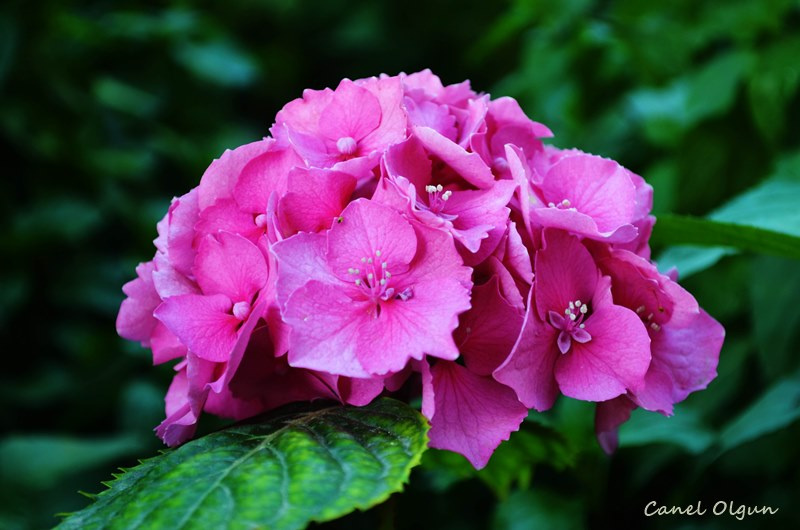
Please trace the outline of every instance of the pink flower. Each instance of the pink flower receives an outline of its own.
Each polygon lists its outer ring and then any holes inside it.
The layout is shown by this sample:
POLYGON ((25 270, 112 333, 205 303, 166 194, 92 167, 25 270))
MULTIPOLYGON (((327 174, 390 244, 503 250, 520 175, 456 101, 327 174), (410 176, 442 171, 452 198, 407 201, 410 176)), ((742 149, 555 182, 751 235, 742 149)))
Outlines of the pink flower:
POLYGON ((544 246, 535 255, 535 278, 521 334, 510 356, 494 373, 496 379, 512 387, 525 405, 541 410, 550 409, 559 392, 580 400, 605 401, 625 393, 630 389, 638 390, 643 386, 645 374, 650 363, 650 338, 636 313, 613 303, 608 278, 601 276, 590 254, 577 238, 560 231, 545 229, 543 236, 544 246))
POLYGON ((406 136, 407 118, 401 106, 403 97, 402 84, 398 78, 373 78, 354 82, 345 78, 334 91, 327 89, 320 91, 306 90, 302 98, 290 102, 278 113, 275 125, 270 129, 277 140, 290 142, 310 167, 333 168, 361 178, 368 176, 370 170, 377 165, 383 150, 394 143, 401 141, 406 136))
POLYGON ((645 376, 645 383, 641 389, 630 392, 616 399, 598 404, 596 423, 598 438, 606 452, 613 452, 617 444, 617 427, 628 419, 631 410, 637 406, 669 416, 673 414, 673 405, 683 400, 692 392, 703 389, 715 378, 719 354, 724 337, 723 327, 701 309, 690 294, 668 277, 660 274, 650 262, 628 251, 599 247, 595 249, 598 265, 612 280, 612 291, 615 301, 634 310, 645 325, 651 339, 652 361, 645 376))
POLYGON ((325 234, 299 234, 272 247, 279 263, 278 296, 284 318, 291 328, 289 362, 293 366, 353 377, 364 377, 400 371, 410 359, 422 359, 424 354, 451 360, 459 355, 452 337, 460 313, 469 308, 470 269, 464 267, 449 235, 416 223, 412 224, 390 208, 361 198, 352 203, 342 212, 341 221, 325 234))
POLYGON ((260 250, 245 238, 222 231, 216 236, 207 236, 201 243, 193 272, 201 290, 201 294, 184 294, 167 298, 155 311, 155 315, 184 344, 200 358, 210 361, 219 362, 228 360, 239 335, 243 323, 249 319, 261 317, 252 312, 259 291, 266 285, 268 274, 266 262, 260 250))
POLYGON ((460 452, 477 468, 485 466, 496 447, 518 429, 529 407, 545 411, 560 394, 597 403, 596 431, 604 450, 614 450, 619 426, 636 406, 669 415, 675 404, 713 380, 724 331, 673 278, 659 274, 650 260, 649 237, 653 227, 652 188, 640 177, 608 159, 542 144, 550 129, 529 119, 515 100, 475 93, 468 82, 446 85, 430 71, 340 82, 336 89, 309 90, 278 112, 270 136, 226 152, 204 172, 199 187, 174 200, 159 225, 154 258, 136 268, 137 277, 122 288, 125 294, 117 320, 118 334, 152 349, 154 364, 175 360, 175 376, 166 396, 166 417, 156 432, 170 446, 190 439, 203 412, 239 420, 294 401, 329 399, 361 407, 383 393, 422 398, 422 411, 431 423, 430 446, 460 452))
POLYGON ((466 252, 461 253, 468 265, 479 263, 494 250, 505 230, 509 212, 507 205, 517 185, 511 181, 493 181, 482 189, 473 189, 466 178, 460 182, 461 174, 444 174, 434 171, 432 163, 419 140, 414 136, 386 151, 384 162, 387 176, 381 180, 373 197, 375 201, 388 204, 427 225, 450 233, 466 252))

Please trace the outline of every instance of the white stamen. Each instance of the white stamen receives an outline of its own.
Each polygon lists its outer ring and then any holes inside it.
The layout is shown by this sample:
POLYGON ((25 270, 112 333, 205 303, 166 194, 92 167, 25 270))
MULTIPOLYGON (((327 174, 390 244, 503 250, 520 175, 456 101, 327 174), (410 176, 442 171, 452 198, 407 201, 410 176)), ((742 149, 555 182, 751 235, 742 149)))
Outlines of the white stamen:
POLYGON ((373 263, 373 259, 372 258, 368 258, 367 261, 367 263, 371 264, 373 263))
POLYGON ((362 285, 361 284, 361 280, 360 279, 356 279, 355 281, 355 285, 358 286, 362 285))
POLYGON ((382 286, 386 284, 386 280, 385 279, 381 279, 379 283, 381 284, 379 285, 383 285, 382 286))
POLYGON ((337 140, 336 145, 337 149, 341 155, 351 155, 355 153, 358 147, 357 142, 351 137, 342 137, 337 140))
POLYGON ((381 269, 386 269, 387 267, 387 263, 385 262, 383 262, 381 266, 383 268, 381 269))
POLYGON ((367 276, 368 279, 371 280, 374 278, 374 274, 373 273, 369 273, 367 276))
POLYGON ((447 201, 450 197, 452 195, 452 191, 448 190, 449 191, 444 192, 442 196, 442 200, 445 201, 447 201))
POLYGON ((386 279, 391 278, 391 273, 387 271, 385 274, 386 279))
POLYGON ((588 312, 588 308, 586 305, 582 305, 580 308, 580 312, 583 314, 585 314, 588 312))
POLYGON ((366 257, 362 257, 361 260, 362 263, 366 263, 367 259, 366 257))
POLYGON ((434 193, 438 190, 436 190, 436 186, 431 185, 427 185, 425 188, 426 192, 430 193, 434 193))
POLYGON ((579 325, 580 330, 581 329, 584 329, 585 327, 585 323, 584 325, 583 323, 579 325))
POLYGON ((645 309, 645 307, 643 304, 636 309, 636 313, 638 314, 642 313, 645 309))
POLYGON ((549 202, 548 205, 548 207, 554 208, 555 206, 556 205, 552 202, 549 202))
POLYGON ((658 331, 660 330, 660 326, 656 323, 654 322, 650 324, 650 326, 654 331, 658 331))
POLYGON ((646 320, 648 320, 648 321, 652 319, 653 315, 653 313, 651 313, 647 316, 646 320))
POLYGON ((569 306, 570 310, 574 309, 575 308, 575 304, 573 302, 569 302, 569 306))
POLYGON ((571 313, 570 312, 569 317, 572 321, 575 321, 577 319, 577 315, 571 313))
POLYGON ((375 253, 376 256, 379 257, 381 256, 381 250, 376 250, 375 253))
POLYGON ((579 307, 583 304, 582 303, 580 300, 576 300, 575 303, 576 306, 579 307))
POLYGON ((561 203, 563 206, 569 208, 571 204, 569 200, 568 199, 564 199, 561 203))
POLYGON ((443 186, 440 184, 436 186, 436 191, 441 192, 443 191, 443 186))

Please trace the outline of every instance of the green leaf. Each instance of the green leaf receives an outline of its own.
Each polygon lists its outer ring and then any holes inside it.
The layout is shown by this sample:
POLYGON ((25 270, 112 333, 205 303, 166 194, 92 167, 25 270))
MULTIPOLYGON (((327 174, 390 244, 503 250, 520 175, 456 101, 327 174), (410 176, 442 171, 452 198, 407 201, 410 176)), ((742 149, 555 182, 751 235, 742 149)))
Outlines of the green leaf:
POLYGON ((701 418, 691 409, 687 407, 676 407, 674 416, 666 417, 656 413, 637 409, 631 414, 631 419, 620 427, 620 447, 626 447, 646 445, 654 443, 665 443, 679 446, 693 454, 699 454, 712 445, 715 440, 714 434, 705 426, 701 418))
POLYGON ((792 258, 800 258, 800 210, 796 207, 800 199, 800 154, 796 153, 781 160, 774 175, 759 185, 735 198, 703 219, 664 215, 659 216, 653 235, 652 242, 677 246, 668 249, 656 259, 660 269, 666 270, 674 266, 678 268, 682 278, 711 266, 723 257, 743 250, 792 258))
POLYGON ((659 217, 653 236, 652 241, 661 244, 683 244, 732 247, 741 250, 796 259, 800 259, 800 237, 785 233, 744 224, 733 223, 695 217, 669 214, 659 217))
POLYGON ((92 505, 66 519, 60 528, 251 528, 260 526, 278 529, 302 528, 313 521, 321 522, 335 519, 356 509, 366 509, 387 499, 389 495, 401 489, 412 467, 418 464, 427 443, 427 422, 416 410, 397 401, 382 398, 363 408, 332 406, 311 410, 288 407, 259 423, 238 425, 193 441, 124 471, 92 505))
POLYGON ((723 450, 731 449, 747 442, 785 427, 800 418, 800 372, 790 377, 778 382, 739 416, 728 424, 721 432, 721 446, 723 450))

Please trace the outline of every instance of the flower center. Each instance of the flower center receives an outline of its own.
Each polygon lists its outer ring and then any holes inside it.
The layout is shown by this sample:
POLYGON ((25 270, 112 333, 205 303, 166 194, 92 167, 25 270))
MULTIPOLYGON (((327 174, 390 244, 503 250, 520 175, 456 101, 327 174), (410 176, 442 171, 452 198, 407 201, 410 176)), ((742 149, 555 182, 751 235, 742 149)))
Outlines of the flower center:
POLYGON ((392 299, 405 301, 413 297, 413 290, 409 287, 397 293, 395 287, 390 286, 392 275, 388 268, 387 261, 381 260, 382 250, 376 250, 374 257, 362 257, 358 267, 350 267, 347 272, 355 277, 354 283, 368 300, 373 301, 376 307, 376 318, 381 314, 380 302, 387 302, 392 299))
MULTIPOLYGON (((650 327, 654 331, 660 331, 661 327, 657 322, 653 321, 654 313, 650 312, 649 314, 645 315, 646 308, 643 304, 636 309, 637 315, 641 318, 645 325, 650 327)), ((664 311, 663 307, 659 307, 659 311, 663 312, 664 311)))
POLYGON ((450 190, 445 191, 442 185, 428 185, 424 188, 428 195, 427 200, 427 205, 422 202, 421 200, 417 201, 418 206, 431 212, 446 220, 454 220, 458 217, 455 215, 447 214, 443 212, 447 202, 451 197, 453 192, 450 190))
POLYGON ((558 203, 550 202, 548 203, 548 207, 551 208, 561 209, 564 210, 577 211, 575 207, 571 207, 571 201, 568 199, 564 199, 558 203))
POLYGON ((560 331, 557 342, 559 350, 562 354, 566 354, 569 350, 573 339, 579 343, 585 343, 591 341, 591 336, 585 329, 585 325, 584 321, 588 316, 589 309, 588 304, 584 303, 581 300, 569 301, 568 307, 564 310, 563 315, 553 311, 548 312, 549 321, 552 326, 560 331))
POLYGON ((232 311, 233 315, 239 320, 246 320, 249 315, 251 311, 251 304, 245 301, 241 301, 233 305, 232 311))
POLYGON ((348 136, 346 137, 342 137, 337 140, 336 145, 337 149, 341 155, 348 156, 353 155, 356 151, 358 146, 356 140, 353 138, 348 136))

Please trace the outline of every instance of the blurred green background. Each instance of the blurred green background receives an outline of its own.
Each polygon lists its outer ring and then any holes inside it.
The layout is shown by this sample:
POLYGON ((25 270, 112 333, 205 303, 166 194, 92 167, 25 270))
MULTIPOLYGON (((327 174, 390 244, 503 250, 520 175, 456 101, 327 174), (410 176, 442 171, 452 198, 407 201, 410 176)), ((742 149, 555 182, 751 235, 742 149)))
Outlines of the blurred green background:
MULTIPOLYGON (((2 162, 0 324, 6 367, 0 375, 0 529, 47 528, 57 523, 54 513, 78 509, 88 502, 78 491, 98 492, 116 468, 154 454, 161 446, 151 431, 161 420, 170 367, 150 367, 149 352, 116 337, 113 326, 123 283, 133 277, 135 263, 152 258, 156 223, 173 197, 195 185, 206 166, 225 149, 265 136, 277 110, 308 87, 335 86, 340 79, 431 68, 448 84, 470 78, 476 90, 517 97, 528 114, 556 132, 552 143, 613 157, 655 186, 655 211, 735 218, 800 235, 800 5, 785 0, 642 2, 638 0, 505 1, 474 3, 410 0, 380 3, 366 0, 198 2, 43 2, 4 2, 0 10, 0 155, 2 162)), ((728 330, 716 382, 678 407, 674 419, 638 413, 622 431, 622 448, 609 460, 592 438, 592 407, 565 399, 550 413, 532 417, 480 474, 470 470, 458 455, 431 451, 403 494, 367 514, 355 514, 331 526, 373 528, 395 517, 400 528, 566 528, 618 526, 663 528, 800 527, 800 262, 736 252, 686 247, 668 250, 661 264, 679 263, 690 276, 683 282, 728 330), (661 505, 713 504, 720 499, 739 505, 780 507, 778 514, 737 521, 732 517, 643 517, 644 506, 653 499, 661 505)))

